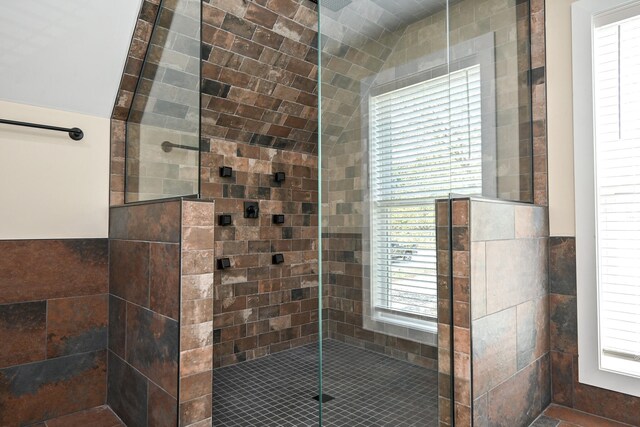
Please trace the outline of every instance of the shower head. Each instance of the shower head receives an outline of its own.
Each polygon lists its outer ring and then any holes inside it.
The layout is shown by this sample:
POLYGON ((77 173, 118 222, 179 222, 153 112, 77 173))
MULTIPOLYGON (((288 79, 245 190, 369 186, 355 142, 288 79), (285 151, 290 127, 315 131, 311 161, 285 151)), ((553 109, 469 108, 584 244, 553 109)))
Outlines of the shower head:
POLYGON ((336 12, 340 10, 349 5, 352 1, 353 0, 311 0, 313 1, 321 6, 326 8, 332 11, 336 12))

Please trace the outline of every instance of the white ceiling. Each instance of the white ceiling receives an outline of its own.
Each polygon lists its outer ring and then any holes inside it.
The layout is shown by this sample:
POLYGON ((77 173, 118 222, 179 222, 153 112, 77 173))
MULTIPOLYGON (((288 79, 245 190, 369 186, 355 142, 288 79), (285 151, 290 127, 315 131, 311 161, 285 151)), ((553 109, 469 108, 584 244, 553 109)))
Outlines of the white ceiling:
POLYGON ((0 99, 18 103, 45 107, 103 117, 110 117, 136 21, 142 0, 111 0, 105 1, 83 0, 0 0, 0 99))

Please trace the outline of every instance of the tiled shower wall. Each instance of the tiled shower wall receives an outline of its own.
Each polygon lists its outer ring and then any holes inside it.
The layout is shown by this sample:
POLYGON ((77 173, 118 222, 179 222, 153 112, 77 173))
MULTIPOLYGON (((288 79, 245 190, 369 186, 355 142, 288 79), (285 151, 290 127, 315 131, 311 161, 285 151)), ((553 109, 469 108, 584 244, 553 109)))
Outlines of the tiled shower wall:
POLYGON ((318 325, 317 208, 317 93, 316 5, 308 0, 211 0, 203 4, 203 27, 202 138, 210 147, 210 152, 202 154, 202 195, 216 200, 216 214, 232 214, 233 225, 215 228, 215 258, 229 257, 232 267, 215 275, 214 331, 215 366, 224 366, 312 342, 317 338, 318 325), (245 219, 243 213, 245 200, 259 202, 260 219, 245 219), (233 167, 234 172, 231 178, 220 178, 218 169, 223 166, 233 167), (272 264, 273 253, 284 253, 285 263, 277 266, 272 264), (272 214, 285 214, 285 225, 272 224, 272 214), (287 180, 277 184, 272 176, 276 172, 284 172, 287 180))
POLYGON ((212 369, 213 365, 213 251, 214 211, 212 202, 175 199, 166 201, 116 207, 111 208, 110 235, 110 300, 108 401, 112 408, 129 426, 180 426, 203 425, 211 422, 212 369))
POLYGON ((546 208, 529 205, 477 199, 455 199, 438 202, 439 342, 440 351, 439 368, 441 377, 440 400, 440 421, 447 426, 452 424, 451 413, 457 425, 487 426, 492 425, 528 426, 550 402, 547 254, 548 230, 546 208), (451 376, 453 374, 453 402, 449 401, 451 376), (453 354, 448 352, 453 341, 453 354))
MULTIPOLYGON (((216 229, 216 258, 231 257, 232 269, 216 275, 215 334, 217 366, 234 363, 313 341, 317 331, 317 140, 317 94, 316 4, 308 0, 211 0, 203 2, 202 53, 202 147, 211 146, 210 152, 202 152, 201 196, 216 199, 216 214, 232 214, 233 226, 216 229), (245 220, 243 215, 243 200, 252 200, 260 203, 261 219, 245 220), (272 253, 284 253, 285 265, 271 266, 272 253), (220 166, 234 167, 233 178, 219 178, 220 166), (272 225, 271 214, 286 214, 286 223, 281 226, 272 225), (274 183, 273 172, 286 172, 287 178, 284 183, 274 183)), ((141 56, 149 42, 152 24, 158 11, 157 0, 146 0, 143 5, 134 36, 112 120, 112 157, 111 188, 112 204, 122 203, 124 187, 124 155, 125 121, 131 107, 132 92, 141 67, 141 56)))
POLYGON ((578 344, 576 283, 576 258, 575 237, 555 237, 550 237, 550 263, 549 270, 550 292, 549 300, 552 390, 552 401, 558 404, 633 425, 640 425, 640 398, 580 383, 578 376, 578 344))
MULTIPOLYGON (((472 379, 472 390, 474 425, 480 427, 492 425, 528 426, 550 403, 548 296, 548 216, 546 208, 528 205, 470 200, 468 246, 463 230, 453 227, 454 273, 454 299, 463 293, 457 287, 456 266, 460 263, 455 251, 469 249, 470 277, 470 316, 472 379)), ((454 342, 465 336, 462 331, 454 328, 454 342)), ((454 301, 454 323, 459 307, 454 301)))
POLYGON ((82 239, 78 240, 42 240, 0 241, 0 343, 0 426, 21 426, 104 404, 106 400, 108 281, 108 243, 106 239, 82 239))
POLYGON ((110 208, 110 254, 109 359, 108 402, 112 408, 127 425, 143 426, 150 425, 176 425, 177 417, 180 310, 180 278, 181 200, 110 208))

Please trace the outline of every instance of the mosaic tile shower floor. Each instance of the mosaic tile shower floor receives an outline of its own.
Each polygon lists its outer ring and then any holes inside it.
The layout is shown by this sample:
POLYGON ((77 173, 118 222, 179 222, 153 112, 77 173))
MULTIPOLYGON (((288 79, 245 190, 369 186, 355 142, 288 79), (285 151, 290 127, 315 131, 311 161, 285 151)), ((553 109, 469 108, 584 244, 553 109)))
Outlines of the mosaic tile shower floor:
MULTIPOLYGON (((324 374, 323 378, 324 392, 334 398, 323 405, 323 426, 395 426, 415 426, 426 427, 437 426, 437 373, 384 355, 332 340, 326 340, 323 344, 324 374)), ((312 344, 232 366, 216 369, 214 373, 213 425, 217 427, 256 426, 318 426, 318 402, 312 398, 317 395, 317 344, 312 344)))

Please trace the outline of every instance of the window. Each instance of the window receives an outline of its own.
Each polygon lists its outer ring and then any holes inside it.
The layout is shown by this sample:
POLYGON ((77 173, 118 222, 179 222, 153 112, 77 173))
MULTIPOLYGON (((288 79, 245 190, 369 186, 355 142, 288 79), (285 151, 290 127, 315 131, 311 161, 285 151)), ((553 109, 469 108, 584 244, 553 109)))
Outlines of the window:
POLYGON ((371 253, 371 311, 373 319, 416 329, 433 329, 437 311, 435 199, 448 197, 449 193, 482 194, 482 167, 481 92, 480 65, 471 67, 370 97, 370 184, 372 248, 371 253))
POLYGON ((640 114, 640 59, 637 54, 640 43, 640 2, 580 0, 573 7, 574 127, 574 148, 576 187, 576 236, 577 250, 579 374, 581 382, 633 395, 640 396, 640 256, 640 114))
POLYGON ((638 50, 640 43, 640 16, 595 28, 594 37, 596 190, 598 284, 600 308, 600 325, 601 367, 611 370, 640 375, 640 263, 640 157, 640 56, 638 50))

